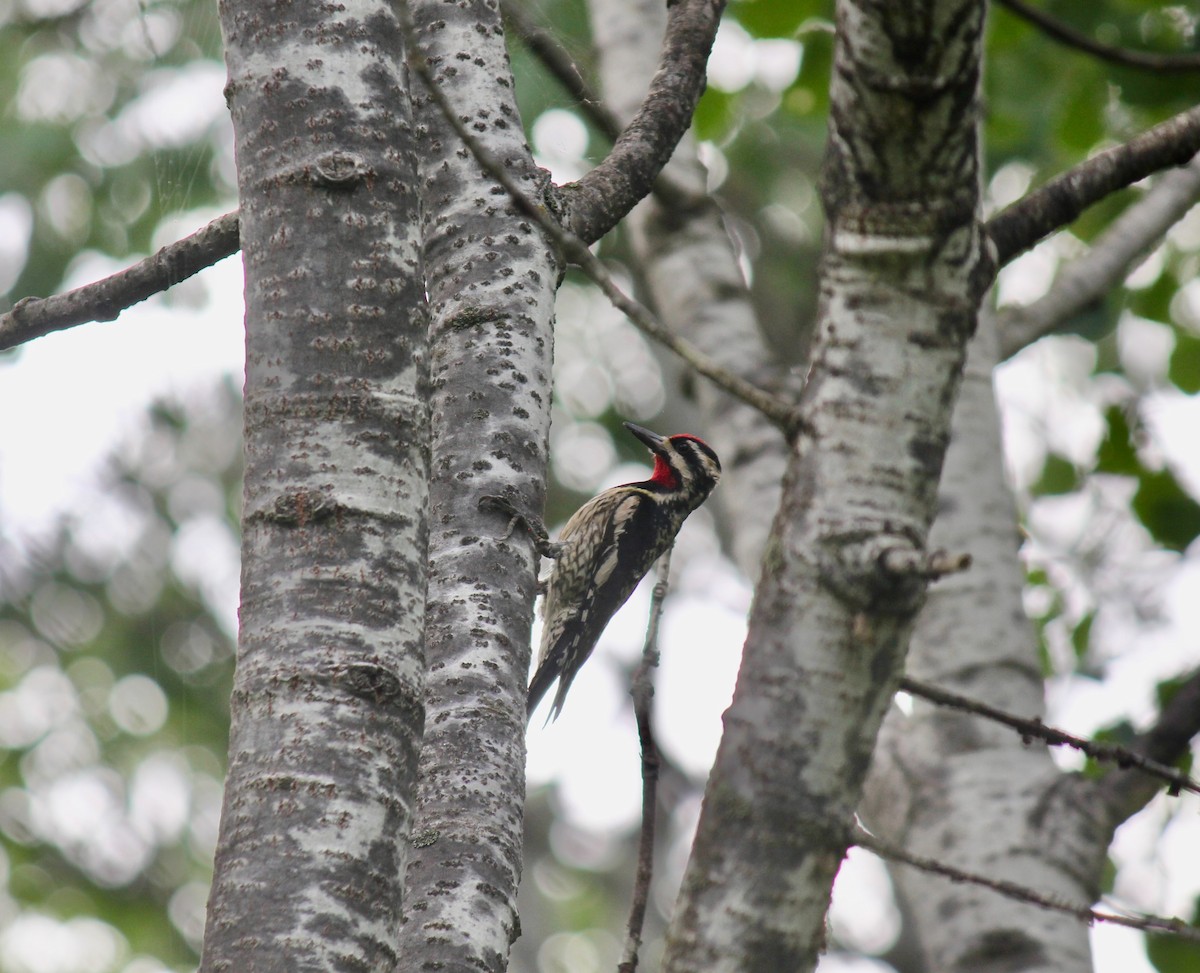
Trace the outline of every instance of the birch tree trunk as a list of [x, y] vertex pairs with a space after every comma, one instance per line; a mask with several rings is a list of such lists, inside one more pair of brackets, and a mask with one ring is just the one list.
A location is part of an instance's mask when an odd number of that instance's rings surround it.
[[[431, 365], [433, 441], [426, 716], [413, 854], [406, 885], [400, 970], [504, 970], [517, 929], [516, 894], [521, 871], [526, 719], [524, 700], [537, 561], [524, 531], [502, 540], [504, 521], [478, 508], [481, 495], [508, 495], [533, 512], [543, 507], [550, 419], [554, 296], [561, 272], [551, 246], [466, 148], [437, 103], [423, 90], [415, 105], [422, 139], [421, 186], [431, 319]], [[530, 199], [540, 199], [548, 183], [533, 162], [517, 108], [497, 4], [476, 2], [453, 5], [423, 0], [410, 4], [422, 51], [445, 98], [487, 141], [488, 150], [523, 184]]]
[[352, 0], [336, 8], [229, 2], [221, 4], [238, 164], [247, 313], [246, 452], [241, 618], [227, 783], [201, 969], [251, 971], [350, 968], [386, 971], [395, 960], [399, 900], [421, 735], [428, 439], [424, 360], [426, 324], [417, 222], [416, 161], [401, 38], [389, 3]]
[[810, 970], [824, 941], [824, 917], [879, 726], [899, 677], [911, 628], [932, 566], [924, 552], [956, 393], [981, 291], [989, 279], [978, 222], [978, 78], [984, 5], [973, 0], [868, 7], [844, 0], [837, 7], [838, 34], [831, 94], [831, 128], [822, 189], [828, 224], [812, 370], [803, 396], [780, 507], [768, 546], [738, 682], [670, 933], [664, 970]]
[[[1070, 779], [1058, 772], [1044, 745], [1026, 745], [1010, 729], [916, 700], [910, 718], [892, 709], [877, 750], [864, 810], [868, 824], [908, 851], [975, 873], [1028, 886], [1067, 902], [1089, 904], [1096, 899], [1108, 838], [1100, 802], [1083, 800]], [[971, 570], [937, 584], [919, 618], [908, 659], [908, 674], [1029, 719], [1043, 715], [1042, 678], [1036, 655], [1036, 637], [1020, 598], [1025, 576], [1017, 557], [1016, 509], [1005, 483], [1002, 447], [991, 378], [996, 359], [994, 316], [988, 315], [972, 345], [943, 479], [939, 515], [930, 537], [933, 544], [973, 554]], [[899, 866], [893, 872], [930, 970], [1009, 969], [1042, 973], [1088, 973], [1092, 968], [1087, 929], [1074, 918], [1004, 898], [989, 890], [953, 884], [940, 877]]]

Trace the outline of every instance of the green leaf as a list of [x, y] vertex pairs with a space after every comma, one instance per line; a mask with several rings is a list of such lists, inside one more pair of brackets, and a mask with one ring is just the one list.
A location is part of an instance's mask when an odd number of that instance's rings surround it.
[[789, 0], [783, 3], [776, 0], [736, 0], [729, 7], [727, 13], [733, 16], [748, 33], [758, 38], [794, 38], [803, 22], [818, 16], [827, 20], [832, 17], [832, 4], [810, 0]]
[[1123, 367], [1116, 338], [1115, 331], [1110, 331], [1094, 340], [1094, 345], [1096, 352], [1096, 360], [1093, 370], [1093, 374], [1122, 373]]
[[[1160, 973], [1193, 973], [1200, 965], [1200, 945], [1169, 934], [1149, 932], [1146, 937], [1146, 953], [1150, 961]], [[1193, 906], [1191, 925], [1194, 929], [1200, 925], [1200, 899]]]
[[1099, 446], [1095, 471], [1103, 473], [1137, 476], [1142, 472], [1132, 440], [1129, 424], [1122, 409], [1118, 406], [1111, 406], [1105, 413], [1107, 432], [1105, 438]]
[[736, 123], [737, 115], [735, 108], [739, 103], [738, 96], [724, 92], [710, 86], [705, 91], [698, 103], [693, 118], [693, 124], [696, 137], [703, 141], [722, 141], [729, 133]]
[[[817, 113], [824, 115], [828, 108], [828, 91], [832, 72], [833, 50], [833, 37], [824, 31], [805, 35], [803, 55], [799, 74], [788, 99], [794, 108], [804, 108], [797, 114]], [[796, 94], [797, 89], [803, 89], [811, 95], [811, 103], [806, 99], [800, 100]]]
[[1071, 641], [1077, 659], [1082, 660], [1086, 657], [1090, 646], [1091, 631], [1095, 618], [1095, 612], [1090, 612], [1072, 629]]
[[1132, 723], [1127, 720], [1121, 720], [1116, 723], [1098, 730], [1093, 736], [1095, 742], [1114, 744], [1127, 747], [1133, 743], [1137, 735]]
[[1183, 551], [1200, 533], [1200, 505], [1180, 485], [1171, 471], [1165, 469], [1161, 471], [1143, 475], [1139, 488], [1133, 499], [1132, 506], [1134, 513], [1159, 544], [1177, 551]]
[[1102, 867], [1099, 885], [1099, 890], [1104, 894], [1111, 893], [1114, 888], [1117, 870], [1115, 865], [1110, 857], [1106, 857]]
[[1168, 371], [1168, 379], [1183, 392], [1190, 395], [1200, 392], [1200, 338], [1177, 331], [1175, 348], [1171, 356]]
[[1098, 83], [1093, 66], [1081, 63], [1070, 74], [1074, 81], [1062, 106], [1058, 136], [1071, 153], [1085, 154], [1105, 137], [1103, 108], [1108, 93], [1104, 84]]
[[1090, 340], [1096, 340], [1112, 332], [1116, 322], [1112, 307], [1105, 302], [1099, 301], [1089, 305], [1065, 321], [1059, 329], [1059, 333], [1079, 335]]
[[1164, 264], [1164, 272], [1160, 272], [1155, 281], [1150, 286], [1125, 291], [1129, 310], [1141, 317], [1164, 323], [1170, 323], [1172, 319], [1170, 307], [1178, 292], [1179, 282], [1172, 273], [1166, 271], [1168, 265]]
[[1040, 478], [1032, 489], [1036, 495], [1059, 495], [1071, 492], [1076, 488], [1078, 481], [1078, 475], [1074, 464], [1062, 456], [1055, 453], [1048, 453]]

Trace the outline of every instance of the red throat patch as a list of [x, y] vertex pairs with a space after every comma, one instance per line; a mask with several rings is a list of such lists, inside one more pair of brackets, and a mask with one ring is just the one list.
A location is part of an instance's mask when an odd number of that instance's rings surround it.
[[674, 489], [678, 487], [679, 483], [677, 476], [669, 464], [660, 456], [656, 454], [654, 468], [649, 481], [660, 485], [668, 489]]

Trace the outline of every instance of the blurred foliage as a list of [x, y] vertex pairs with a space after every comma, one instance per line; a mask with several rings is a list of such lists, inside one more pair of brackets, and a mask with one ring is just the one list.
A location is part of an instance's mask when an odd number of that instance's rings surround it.
[[[1192, 973], [1196, 969], [1197, 957], [1197, 948], [1195, 944], [1183, 940], [1177, 937], [1159, 933], [1152, 933], [1147, 936], [1147, 954], [1154, 967], [1162, 973]], [[1193, 928], [1200, 929], [1200, 902], [1197, 902], [1189, 922]]]
[[[226, 384], [203, 401], [157, 403], [136, 441], [112, 457], [105, 496], [63, 520], [52, 536], [26, 549], [3, 544], [0, 575], [0, 855], [6, 880], [0, 894], [10, 950], [13, 929], [37, 921], [61, 940], [72, 941], [72, 922], [90, 916], [89, 936], [107, 941], [117, 963], [143, 955], [181, 969], [195, 965], [218, 822], [227, 739], [233, 653], [231, 617], [187, 568], [186, 544], [204, 551], [234, 551], [241, 476], [240, 395]], [[0, 964], [13, 969], [17, 960], [7, 950]]]
[[[5, 876], [0, 925], [34, 914], [64, 923], [98, 918], [127, 955], [148, 954], [176, 967], [193, 963], [219, 799], [232, 646], [227, 624], [194, 576], [180, 577], [184, 540], [235, 529], [238, 410], [231, 392], [219, 407], [179, 403], [156, 407], [143, 444], [116, 459], [103, 507], [121, 544], [100, 541], [96, 514], [78, 517], [35, 547], [3, 549], [0, 626], [0, 834]], [[198, 0], [27, 0], [0, 6], [0, 150], [1, 308], [24, 296], [53, 293], [86, 250], [121, 257], [153, 249], [166, 219], [233, 197], [232, 159], [215, 4]], [[1090, 452], [1075, 434], [1046, 428], [1043, 466], [1018, 487], [1030, 522], [1029, 600], [1047, 673], [1100, 676], [1105, 658], [1096, 648], [1115, 605], [1152, 620], [1158, 575], [1138, 570], [1149, 553], [1176, 564], [1200, 531], [1194, 483], [1173, 466], [1146, 417], [1158, 396], [1200, 393], [1200, 225], [1173, 232], [1130, 285], [1066, 326], [1095, 344], [1093, 373], [1077, 399], [1100, 431]], [[822, 222], [818, 193], [833, 46], [831, 0], [730, 0], [717, 53], [722, 62], [699, 105], [695, 129], [742, 258], [765, 336], [780, 360], [802, 368], [812, 321]], [[1003, 170], [1035, 187], [1078, 161], [1194, 104], [1197, 76], [1156, 74], [1115, 66], [1063, 47], [1002, 7], [989, 7], [985, 82], [986, 181]], [[641, 448], [619, 428], [623, 416], [680, 429], [688, 420], [686, 396], [644, 341], [572, 273], [560, 298], [550, 523], [559, 523], [621, 463], [644, 463]], [[631, 835], [589, 836], [561, 817], [550, 793], [532, 796], [526, 927], [513, 968], [534, 969], [541, 948], [545, 968], [612, 968], [630, 882]], [[1198, 49], [1194, 8], [1141, 0], [1038, 0], [1040, 8], [1104, 43], [1164, 52]], [[549, 111], [579, 112], [519, 41], [511, 45], [522, 115], [529, 129]], [[534, 0], [528, 6], [559, 38], [587, 76], [595, 75], [584, 0]], [[1034, 513], [1049, 502], [1092, 506], [1085, 535], [1065, 543], [1037, 531]], [[1129, 322], [1155, 322], [1171, 340], [1157, 371], [1129, 368]], [[1072, 244], [1092, 242], [1143, 190], [1115, 194], [1069, 228]], [[697, 781], [682, 781], [665, 797], [666, 849], [689, 820], [673, 811], [696, 793]], [[601, 251], [631, 287], [638, 276], [619, 232]], [[1188, 968], [1174, 941], [1155, 938], [1149, 956], [1164, 973]], [[606, 140], [579, 115], [588, 139], [583, 164], [604, 157]], [[147, 804], [143, 792], [184, 795], [171, 810]], [[666, 891], [652, 905], [650, 941], [661, 931]]]
[[229, 123], [219, 94], [224, 80], [216, 5], [200, 0], [32, 0], [0, 7], [0, 104], [4, 110], [0, 127], [0, 209], [26, 232], [8, 232], [7, 267], [0, 268], [0, 311], [24, 296], [55, 293], [76, 255], [88, 248], [120, 257], [153, 249], [156, 229], [171, 214], [232, 198]]

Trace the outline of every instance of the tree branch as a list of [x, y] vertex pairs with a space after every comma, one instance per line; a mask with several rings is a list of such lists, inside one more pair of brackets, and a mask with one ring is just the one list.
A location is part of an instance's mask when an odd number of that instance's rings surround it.
[[642, 758], [642, 815], [636, 875], [627, 927], [627, 936], [617, 973], [635, 973], [653, 874], [658, 779], [660, 760], [653, 732], [652, 703], [654, 692], [653, 671], [659, 664], [658, 633], [668, 585], [672, 549], [668, 548], [658, 561], [658, 576], [653, 590], [650, 614], [642, 660], [634, 674], [630, 693], [633, 698]]
[[188, 278], [239, 249], [239, 217], [236, 211], [220, 217], [190, 236], [164, 247], [151, 256], [118, 273], [59, 295], [43, 298], [27, 298], [17, 302], [10, 311], [0, 316], [0, 351], [10, 349], [35, 338], [91, 321], [109, 321], [115, 319], [121, 311]]
[[1087, 208], [1110, 194], [1162, 169], [1185, 164], [1200, 150], [1200, 109], [1199, 105], [1177, 115], [1122, 144], [1095, 155], [1045, 184], [991, 218], [985, 227], [996, 249], [998, 267], [1002, 266], [1052, 232], [1069, 224]]
[[[522, 42], [576, 102], [585, 116], [614, 144], [620, 138], [623, 128], [621, 120], [583, 76], [570, 56], [553, 35], [541, 28], [528, 13], [521, 0], [507, 0], [503, 8], [503, 15]], [[688, 209], [696, 206], [701, 201], [685, 186], [661, 171], [654, 181], [651, 191], [664, 205], [681, 209]]]
[[409, 55], [414, 70], [424, 81], [430, 94], [458, 135], [482, 167], [508, 191], [518, 208], [552, 238], [568, 260], [577, 265], [638, 328], [673, 352], [695, 370], [736, 398], [757, 409], [790, 434], [795, 422], [794, 409], [790, 403], [766, 391], [749, 381], [722, 368], [694, 345], [671, 332], [643, 305], [622, 292], [601, 262], [580, 238], [556, 221], [545, 206], [531, 200], [509, 172], [470, 131], [431, 76], [427, 62], [415, 50]]
[[1172, 934], [1189, 941], [1200, 942], [1200, 930], [1191, 927], [1181, 919], [1142, 914], [1129, 916], [1094, 910], [1085, 906], [1075, 905], [1014, 882], [990, 879], [984, 876], [955, 868], [931, 858], [910, 854], [902, 849], [882, 841], [860, 827], [854, 829], [854, 843], [884, 858], [943, 876], [954, 882], [967, 883], [990, 889], [1004, 896], [1049, 910], [1074, 916], [1084, 923], [1104, 922], [1141, 930]]
[[[1200, 670], [1195, 670], [1163, 707], [1155, 724], [1136, 738], [1128, 749], [1150, 761], [1162, 764], [1172, 763], [1188, 752], [1192, 741], [1200, 731]], [[1107, 775], [1097, 783], [1106, 801], [1116, 814], [1117, 823], [1126, 820], [1147, 804], [1157, 791], [1156, 787], [1136, 770], [1125, 769]]]
[[[1100, 762], [1116, 762], [1120, 768], [1134, 768], [1168, 783], [1170, 795], [1175, 796], [1182, 790], [1200, 793], [1200, 784], [1182, 772], [1165, 765], [1147, 752], [1108, 743], [1101, 743], [1076, 737], [1042, 723], [1040, 719], [1025, 719], [968, 698], [905, 676], [900, 682], [900, 689], [938, 705], [956, 709], [986, 718], [1018, 731], [1026, 741], [1039, 739], [1051, 745], [1071, 747]], [[1196, 686], [1191, 692], [1200, 704], [1200, 676]], [[1200, 726], [1200, 705], [1194, 713], [1188, 715]], [[1176, 721], [1186, 723], [1185, 717], [1177, 714]]]
[[1162, 175], [1144, 197], [1128, 207], [1086, 254], [1064, 268], [1046, 295], [1028, 306], [1007, 308], [998, 313], [1002, 359], [1006, 359], [1040, 338], [1057, 330], [1069, 319], [1103, 298], [1162, 238], [1166, 231], [1200, 200], [1200, 157], [1195, 157], [1189, 165]]
[[580, 180], [561, 188], [566, 211], [563, 225], [588, 244], [601, 238], [649, 192], [688, 126], [705, 83], [705, 66], [726, 0], [678, 0], [668, 6], [668, 19], [659, 68], [639, 109], [606, 158]]
[[999, 5], [1005, 7], [1013, 14], [1033, 24], [1049, 37], [1067, 46], [1072, 47], [1106, 61], [1123, 66], [1163, 72], [1191, 72], [1200, 71], [1200, 55], [1193, 53], [1173, 53], [1145, 52], [1111, 45], [1096, 41], [1081, 31], [1020, 0], [995, 0]]

